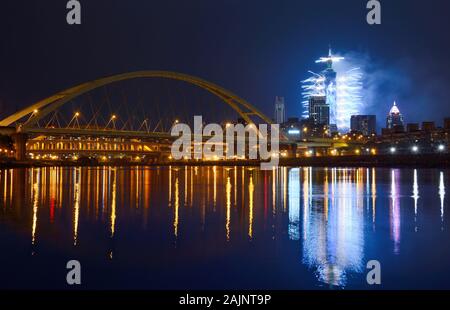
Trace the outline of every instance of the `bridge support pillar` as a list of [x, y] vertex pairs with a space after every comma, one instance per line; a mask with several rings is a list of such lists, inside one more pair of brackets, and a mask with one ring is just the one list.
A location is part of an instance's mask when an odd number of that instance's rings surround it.
[[26, 133], [16, 133], [12, 135], [12, 136], [14, 143], [15, 152], [15, 156], [16, 160], [21, 161], [22, 161], [26, 160], [26, 144], [28, 137]]

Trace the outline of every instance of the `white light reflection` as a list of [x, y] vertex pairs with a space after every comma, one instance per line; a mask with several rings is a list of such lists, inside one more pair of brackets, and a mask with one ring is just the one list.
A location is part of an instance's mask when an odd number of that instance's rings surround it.
[[[444, 174], [441, 170], [440, 174], [439, 191], [440, 200], [441, 204], [441, 222], [443, 225], [444, 217], [444, 209], [445, 193], [446, 195], [445, 189]], [[441, 228], [443, 231], [443, 226]]]
[[394, 253], [399, 255], [400, 247], [400, 227], [401, 223], [400, 214], [399, 189], [399, 185], [398, 182], [400, 173], [398, 169], [392, 169], [391, 172], [391, 188], [390, 211], [390, 220], [391, 238], [394, 242]]
[[418, 230], [417, 223], [418, 205], [418, 201], [420, 197], [419, 195], [418, 176], [417, 169], [414, 169], [413, 186], [413, 195], [411, 196], [414, 200], [414, 216], [415, 228], [415, 232], [419, 231]]
[[300, 224], [300, 172], [300, 168], [294, 168], [289, 171], [289, 188], [288, 192], [289, 198], [289, 221], [288, 232], [290, 240], [299, 240], [300, 236], [299, 226]]
[[[364, 209], [357, 207], [359, 198], [355, 195], [356, 189], [352, 179], [347, 177], [347, 173], [353, 173], [357, 171], [344, 169], [337, 171], [332, 170], [331, 187], [336, 189], [327, 214], [324, 205], [325, 193], [317, 192], [324, 187], [312, 187], [312, 172], [309, 168], [304, 176], [303, 194], [310, 197], [304, 197], [304, 212], [303, 217], [304, 221], [303, 263], [316, 270], [317, 279], [324, 283], [337, 286], [345, 286], [348, 272], [362, 272], [363, 268], [362, 262], [364, 243], [363, 215]], [[337, 185], [335, 175], [336, 171], [344, 177], [339, 177]]]

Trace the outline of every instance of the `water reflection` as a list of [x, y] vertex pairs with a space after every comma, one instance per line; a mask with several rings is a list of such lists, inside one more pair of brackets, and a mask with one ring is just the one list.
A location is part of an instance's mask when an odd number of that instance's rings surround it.
[[[111, 167], [79, 168], [37, 168], [0, 171], [0, 225], [17, 232], [26, 231], [28, 245], [31, 236], [32, 252], [34, 256], [42, 254], [41, 245], [56, 237], [67, 247], [79, 249], [94, 241], [96, 247], [103, 247], [106, 241], [108, 257], [112, 260], [115, 240], [124, 238], [137, 230], [142, 234], [148, 231], [157, 232], [158, 241], [150, 244], [155, 248], [164, 244], [180, 246], [181, 241], [192, 240], [195, 245], [210, 242], [209, 247], [221, 249], [221, 242], [242, 247], [241, 251], [246, 253], [253, 248], [242, 246], [242, 240], [256, 244], [260, 239], [267, 247], [258, 248], [259, 253], [273, 252], [270, 243], [285, 242], [296, 248], [295, 261], [315, 275], [317, 283], [343, 287], [348, 285], [350, 275], [365, 272], [365, 252], [370, 244], [367, 231], [373, 234], [385, 230], [387, 241], [394, 245], [389, 248], [390, 254], [400, 255], [403, 232], [412, 226], [416, 232], [421, 216], [430, 216], [434, 213], [418, 212], [419, 201], [436, 199], [434, 215], [444, 231], [445, 217], [445, 185], [448, 171], [433, 171], [363, 168], [281, 168], [268, 172], [246, 167], [197, 167], [117, 168]], [[103, 240], [91, 233], [95, 230], [100, 237], [104, 230]], [[140, 249], [134, 248], [130, 250], [139, 253]], [[424, 178], [428, 173], [435, 177]], [[402, 198], [402, 191], [409, 194]], [[427, 190], [427, 183], [433, 190]]]
[[32, 244], [34, 245], [36, 241], [36, 232], [38, 217], [39, 198], [40, 190], [41, 171], [39, 168], [34, 174], [35, 170], [33, 169], [31, 170], [32, 184], [33, 184], [32, 188], [33, 192], [32, 191], [33, 209], [33, 213], [32, 228], [31, 232], [32, 236]]
[[394, 243], [394, 253], [399, 255], [400, 247], [400, 222], [401, 224], [400, 215], [400, 194], [399, 185], [400, 171], [397, 169], [393, 169], [391, 172], [391, 185], [390, 214], [390, 218], [391, 238]]
[[248, 188], [249, 198], [249, 207], [248, 205], [249, 213], [249, 217], [248, 232], [248, 236], [251, 238], [253, 238], [253, 223], [254, 217], [253, 213], [254, 209], [254, 189], [253, 178], [253, 174], [250, 175], [250, 176]]
[[[360, 207], [361, 197], [352, 193], [361, 191], [363, 179], [359, 170], [332, 170], [331, 184], [326, 187], [311, 187], [311, 169], [304, 169], [304, 188], [303, 193], [305, 197], [304, 202], [304, 209], [303, 262], [315, 270], [318, 280], [325, 283], [338, 286], [345, 286], [348, 272], [361, 272], [363, 266], [362, 261], [364, 244], [363, 211]], [[327, 184], [329, 173], [326, 169], [324, 175], [318, 175], [322, 180], [323, 184]], [[328, 197], [329, 186], [334, 194], [332, 198]], [[317, 197], [314, 202], [310, 197]]]
[[420, 198], [419, 194], [419, 190], [418, 179], [417, 169], [414, 169], [413, 184], [413, 193], [412, 197], [414, 200], [414, 214], [415, 232], [417, 232], [418, 231], [417, 222], [418, 202], [419, 198]]
[[444, 178], [444, 174], [441, 170], [440, 174], [439, 189], [440, 203], [441, 201], [440, 207], [441, 205], [441, 221], [442, 223], [441, 230], [443, 230], [444, 214], [444, 209], [445, 193], [446, 195], [445, 188]]
[[292, 240], [299, 240], [300, 236], [300, 231], [299, 233], [300, 225], [300, 177], [299, 168], [295, 168], [290, 170], [289, 175], [289, 226], [288, 230], [289, 234], [289, 238]]

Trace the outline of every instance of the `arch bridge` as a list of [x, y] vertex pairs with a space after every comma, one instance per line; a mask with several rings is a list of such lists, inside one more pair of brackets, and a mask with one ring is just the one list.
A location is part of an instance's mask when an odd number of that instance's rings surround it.
[[82, 95], [101, 87], [114, 83], [127, 80], [147, 78], [158, 78], [182, 81], [203, 89], [217, 97], [236, 112], [246, 123], [253, 124], [255, 118], [269, 125], [273, 122], [254, 106], [242, 98], [220, 86], [197, 77], [180, 73], [165, 71], [140, 71], [116, 75], [84, 83], [60, 92], [54, 95], [39, 101], [11, 115], [0, 121], [0, 130], [14, 137], [16, 150], [16, 159], [21, 160], [26, 159], [26, 153], [80, 153], [85, 154], [94, 153], [105, 154], [109, 153], [154, 154], [168, 153], [168, 146], [173, 138], [168, 132], [151, 132], [147, 130], [127, 130], [112, 128], [71, 128], [43, 127], [37, 126], [41, 120], [47, 117], [53, 112], [72, 100]]

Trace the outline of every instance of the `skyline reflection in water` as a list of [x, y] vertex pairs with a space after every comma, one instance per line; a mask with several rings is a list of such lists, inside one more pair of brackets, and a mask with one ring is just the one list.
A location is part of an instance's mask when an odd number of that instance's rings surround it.
[[[53, 167], [49, 168], [15, 169], [0, 170], [0, 232], [4, 233], [0, 240], [3, 255], [2, 262], [11, 265], [17, 260], [27, 262], [30, 257], [45, 257], [49, 264], [62, 256], [77, 255], [99, 267], [91, 277], [102, 277], [102, 269], [108, 260], [115, 264], [113, 270], [147, 270], [152, 274], [162, 267], [153, 263], [186, 264], [183, 271], [173, 267], [166, 270], [167, 283], [161, 280], [162, 288], [179, 288], [188, 283], [200, 288], [219, 287], [237, 287], [268, 288], [365, 287], [365, 264], [372, 259], [384, 259], [388, 262], [397, 262], [415, 251], [422, 251], [419, 245], [414, 245], [414, 238], [448, 239], [445, 215], [448, 171], [408, 169], [342, 168], [281, 167], [273, 171], [261, 171], [256, 168], [234, 167], [142, 167], [122, 168], [118, 167], [72, 168]], [[195, 273], [206, 268], [218, 277], [217, 282], [210, 280], [186, 281], [184, 273]], [[158, 287], [157, 283], [149, 284], [140, 277], [136, 283], [116, 282], [113, 287]], [[253, 269], [259, 267], [268, 276], [262, 280]], [[228, 267], [228, 276], [221, 275], [223, 266], [218, 261]], [[304, 276], [292, 280], [294, 270]], [[430, 254], [429, 260], [436, 258], [443, 253]], [[104, 287], [99, 280], [92, 283], [96, 287]], [[49, 281], [48, 287], [60, 287]], [[439, 226], [438, 233], [434, 229], [437, 222]]]

